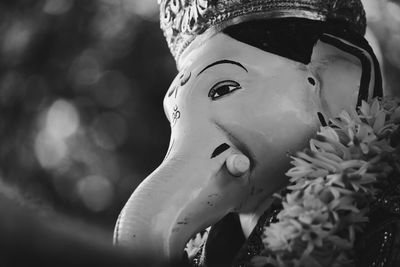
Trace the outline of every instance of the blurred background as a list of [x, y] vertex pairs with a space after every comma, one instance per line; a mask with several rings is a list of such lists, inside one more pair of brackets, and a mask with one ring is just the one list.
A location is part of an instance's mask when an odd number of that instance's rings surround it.
[[[120, 210], [136, 186], [153, 170], [160, 164], [167, 149], [169, 138], [169, 125], [164, 116], [162, 105], [163, 96], [176, 73], [175, 62], [170, 54], [159, 26], [157, 0], [1, 0], [0, 8], [0, 233], [4, 248], [0, 254], [19, 247], [24, 240], [26, 246], [46, 246], [41, 243], [49, 228], [72, 240], [77, 239], [88, 244], [111, 244], [113, 227]], [[378, 54], [383, 68], [387, 90], [400, 96], [400, 1], [378, 0], [365, 0], [369, 23], [368, 37]]]

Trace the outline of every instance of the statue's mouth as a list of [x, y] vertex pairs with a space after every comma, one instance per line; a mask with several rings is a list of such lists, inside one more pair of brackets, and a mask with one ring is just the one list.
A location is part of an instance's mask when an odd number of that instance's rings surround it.
[[194, 264], [196, 265], [217, 263], [220, 264], [221, 262], [232, 263], [244, 244], [246, 239], [241, 226], [240, 220], [238, 215], [234, 213], [229, 213], [211, 226], [207, 227], [193, 235], [186, 244], [183, 260], [191, 265]]
[[184, 260], [187, 261], [191, 262], [195, 259], [201, 258], [200, 257], [202, 253], [205, 248], [205, 246], [211, 227], [211, 226], [210, 226], [193, 235], [186, 244], [183, 255]]

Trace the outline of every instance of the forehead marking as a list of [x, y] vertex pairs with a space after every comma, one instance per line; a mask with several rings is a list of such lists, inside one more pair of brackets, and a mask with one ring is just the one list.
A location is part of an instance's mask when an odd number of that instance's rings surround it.
[[178, 106], [176, 104], [175, 106], [172, 113], [172, 123], [171, 125], [172, 127], [175, 126], [176, 122], [180, 119], [181, 115], [181, 111], [180, 113]]
[[184, 86], [190, 79], [191, 77], [191, 72], [187, 73], [185, 70], [185, 72], [181, 74], [180, 79], [180, 86]]
[[179, 77], [179, 85], [174, 85], [174, 86], [168, 94], [168, 97], [171, 97], [174, 93], [174, 96], [176, 99], [180, 86], [184, 86], [190, 80], [191, 76], [191, 72], [182, 71], [182, 72]]
[[178, 86], [176, 85], [174, 86], [173, 87], [170, 91], [169, 90], [168, 97], [171, 97], [174, 92], [176, 91]]

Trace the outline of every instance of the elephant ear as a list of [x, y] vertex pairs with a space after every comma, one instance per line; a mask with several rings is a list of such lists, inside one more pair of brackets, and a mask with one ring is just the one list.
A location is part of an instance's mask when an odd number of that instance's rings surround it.
[[382, 96], [382, 82], [379, 64], [370, 46], [364, 39], [356, 45], [343, 39], [330, 34], [323, 34], [314, 47], [310, 62], [308, 66], [311, 73], [309, 80], [313, 84], [318, 87], [321, 99], [321, 108], [327, 116], [334, 116], [344, 110], [360, 105], [362, 100], [367, 101], [376, 96]]

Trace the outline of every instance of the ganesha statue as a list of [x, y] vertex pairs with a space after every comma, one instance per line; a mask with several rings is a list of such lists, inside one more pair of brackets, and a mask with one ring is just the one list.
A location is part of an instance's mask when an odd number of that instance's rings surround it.
[[[273, 197], [290, 183], [287, 174], [291, 160], [290, 155], [305, 148], [321, 127], [329, 126], [329, 118], [334, 118], [343, 111], [352, 114], [354, 109], [382, 95], [382, 82], [379, 64], [372, 49], [364, 37], [366, 26], [365, 12], [360, 0], [159, 0], [161, 25], [179, 72], [164, 98], [164, 109], [171, 126], [170, 145], [162, 164], [139, 185], [127, 202], [118, 219], [114, 235], [114, 245], [124, 248], [150, 266], [285, 266], [282, 260], [257, 262], [253, 259], [265, 255], [265, 227], [279, 219], [279, 205]], [[386, 237], [377, 233], [371, 236], [369, 245], [360, 248], [346, 264], [364, 266], [394, 266], [395, 259], [390, 258], [394, 246], [383, 243]], [[291, 266], [328, 266], [314, 262], [302, 263], [297, 259]], [[388, 212], [388, 219], [399, 215]], [[333, 260], [330, 266], [342, 266]], [[369, 253], [367, 258], [362, 253]]]

